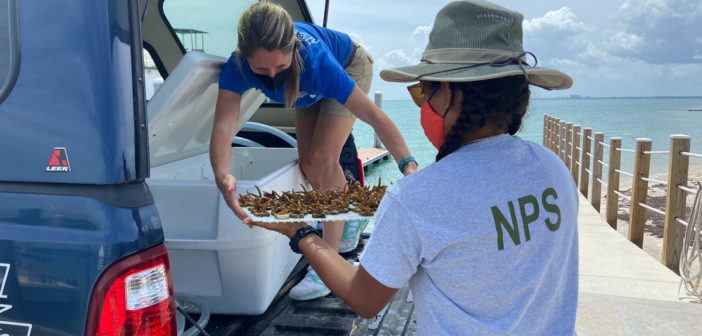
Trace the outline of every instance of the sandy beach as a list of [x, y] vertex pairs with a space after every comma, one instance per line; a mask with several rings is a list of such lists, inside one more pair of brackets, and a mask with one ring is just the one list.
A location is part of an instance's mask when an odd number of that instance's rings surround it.
[[[664, 216], [651, 211], [647, 211], [645, 227], [643, 249], [655, 259], [660, 261], [662, 257]], [[660, 210], [665, 210], [666, 194], [667, 185], [649, 182], [648, 199], [646, 203], [650, 206]], [[629, 201], [620, 197], [619, 204], [617, 231], [625, 237], [628, 236], [630, 205]], [[690, 167], [688, 175], [688, 188], [697, 189], [697, 182], [702, 183], [702, 166]], [[630, 197], [631, 195], [631, 181], [620, 183], [620, 189], [622, 193]], [[687, 207], [685, 218], [687, 222], [694, 200], [694, 195], [688, 195], [686, 199]], [[602, 196], [601, 208], [600, 212], [604, 218], [606, 212], [606, 195]], [[654, 179], [663, 181], [667, 180], [666, 174], [657, 174], [650, 177]], [[607, 191], [603, 190], [603, 194]]]

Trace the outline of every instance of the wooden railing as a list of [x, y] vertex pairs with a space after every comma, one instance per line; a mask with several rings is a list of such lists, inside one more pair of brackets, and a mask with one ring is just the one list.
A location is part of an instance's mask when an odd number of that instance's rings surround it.
[[[607, 201], [605, 219], [616, 230], [620, 197], [630, 201], [628, 239], [641, 248], [643, 244], [646, 211], [650, 211], [664, 216], [662, 262], [667, 267], [679, 274], [679, 264], [685, 230], [689, 224], [685, 221], [686, 199], [688, 194], [694, 195], [698, 190], [687, 187], [690, 158], [701, 159], [702, 155], [690, 152], [691, 137], [686, 135], [670, 135], [670, 149], [666, 151], [652, 151], [652, 139], [638, 138], [634, 149], [622, 149], [622, 138], [610, 136], [608, 145], [604, 140], [604, 133], [600, 132], [593, 133], [591, 128], [584, 128], [581, 132], [581, 127], [548, 115], [544, 115], [543, 144], [559, 156], [570, 170], [581, 193], [588, 198], [593, 207], [600, 213], [602, 186], [606, 188]], [[669, 155], [667, 181], [649, 179], [651, 155]], [[645, 203], [648, 197], [648, 182], [664, 184], [666, 188], [666, 196], [665, 209], [657, 209]], [[633, 173], [629, 173], [621, 170], [621, 152], [634, 153]], [[621, 174], [632, 177], [631, 196], [626, 196], [619, 188]], [[606, 163], [603, 159], [605, 146], [609, 148], [609, 156]], [[607, 167], [607, 179], [603, 181], [603, 167]]]

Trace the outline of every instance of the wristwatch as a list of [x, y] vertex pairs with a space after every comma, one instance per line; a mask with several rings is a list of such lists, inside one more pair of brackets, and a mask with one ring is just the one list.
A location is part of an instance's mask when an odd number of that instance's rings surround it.
[[297, 230], [295, 234], [291, 238], [289, 244], [293, 252], [297, 253], [301, 253], [298, 246], [301, 239], [306, 236], [313, 233], [321, 237], [320, 233], [313, 227], [308, 225]]

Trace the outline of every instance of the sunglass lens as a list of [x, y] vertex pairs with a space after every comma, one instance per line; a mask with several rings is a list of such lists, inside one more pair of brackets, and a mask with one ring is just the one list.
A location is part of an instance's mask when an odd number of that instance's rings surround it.
[[424, 95], [421, 87], [418, 83], [414, 85], [408, 86], [407, 88], [414, 102], [417, 106], [421, 107], [424, 102]]

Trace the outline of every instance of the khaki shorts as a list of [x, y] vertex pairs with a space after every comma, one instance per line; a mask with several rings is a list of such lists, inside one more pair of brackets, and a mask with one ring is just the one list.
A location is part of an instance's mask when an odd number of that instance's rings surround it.
[[[373, 59], [369, 53], [361, 46], [354, 42], [353, 44], [356, 48], [356, 52], [353, 59], [345, 69], [346, 73], [351, 77], [359, 88], [367, 95], [370, 90], [373, 72]], [[320, 113], [344, 116], [353, 117], [355, 116], [335, 99], [331, 98], [323, 98], [318, 102], [308, 107], [295, 109], [297, 118], [313, 113]]]

